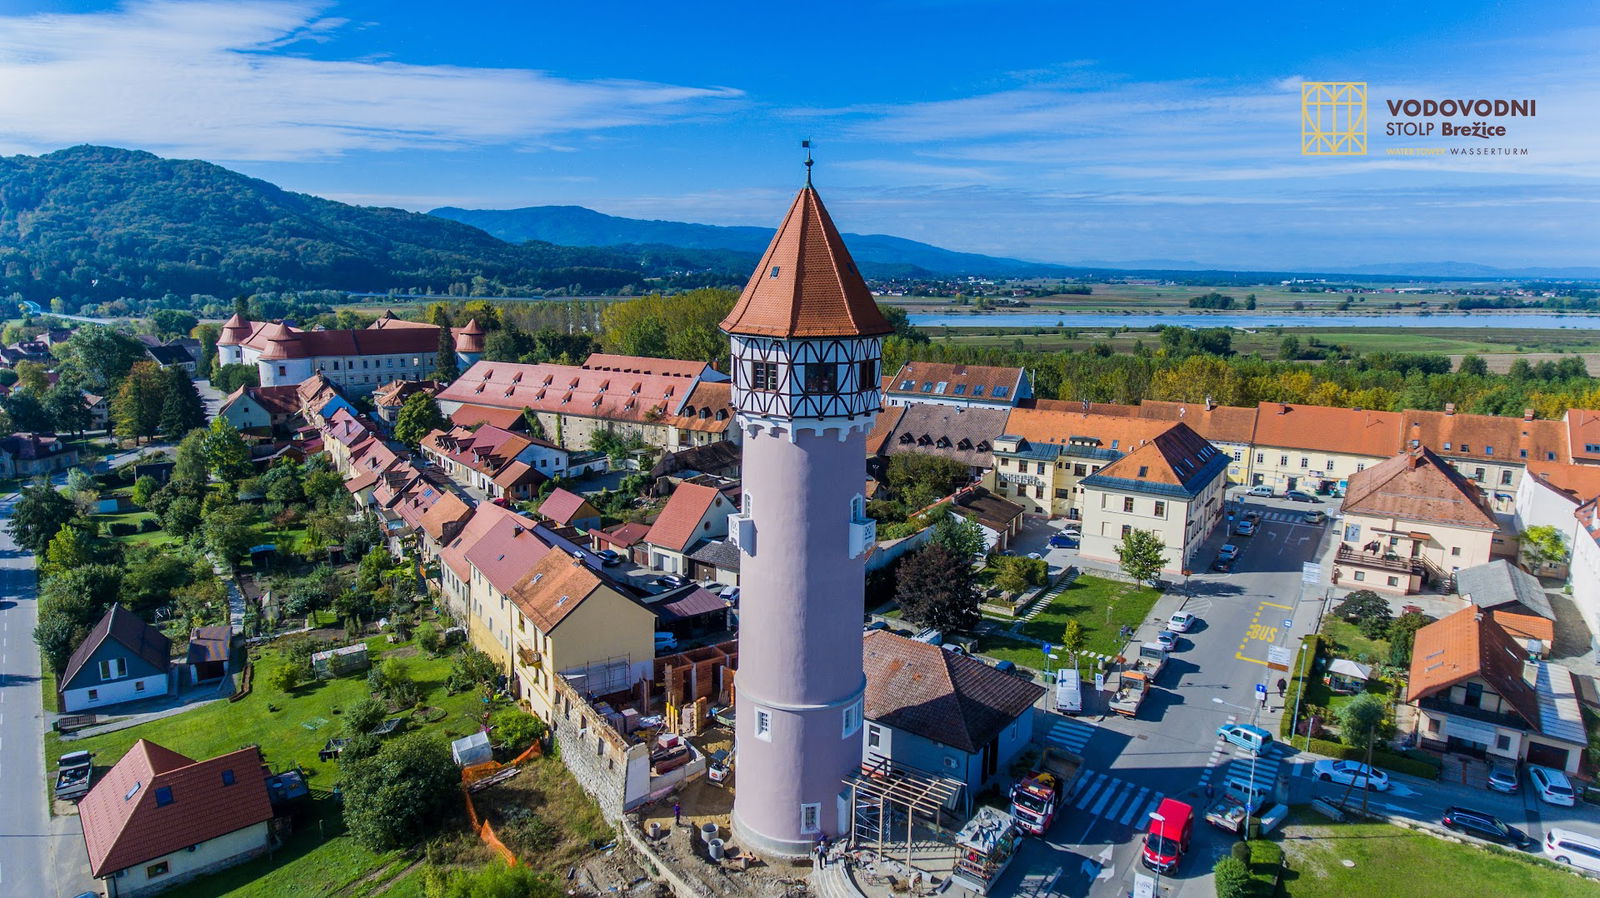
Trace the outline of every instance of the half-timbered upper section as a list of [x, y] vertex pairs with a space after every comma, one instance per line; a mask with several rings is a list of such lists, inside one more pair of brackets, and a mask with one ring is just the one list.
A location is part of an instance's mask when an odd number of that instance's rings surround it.
[[881, 410], [880, 368], [881, 337], [865, 337], [786, 340], [736, 335], [732, 337], [733, 405], [744, 418], [790, 419], [797, 428], [820, 429], [829, 421], [870, 430], [873, 416]]
[[816, 192], [809, 184], [799, 192], [758, 266], [729, 315], [721, 323], [721, 328], [732, 335], [781, 338], [864, 337], [885, 335], [893, 329], [883, 316]]

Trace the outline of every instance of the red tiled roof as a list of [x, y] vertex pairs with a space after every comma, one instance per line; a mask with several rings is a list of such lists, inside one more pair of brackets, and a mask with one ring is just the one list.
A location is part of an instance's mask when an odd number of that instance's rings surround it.
[[884, 454], [887, 447], [886, 442], [892, 436], [905, 412], [906, 406], [890, 406], [886, 405], [876, 417], [873, 428], [869, 432], [866, 439], [866, 453], [869, 457]]
[[646, 538], [651, 525], [639, 522], [628, 522], [598, 531], [591, 531], [589, 535], [597, 541], [603, 542], [618, 549], [627, 549]]
[[421, 526], [425, 533], [436, 542], [442, 540], [448, 525], [461, 523], [472, 514], [472, 508], [454, 493], [446, 492], [421, 516]]
[[865, 636], [863, 659], [867, 682], [864, 717], [966, 752], [978, 752], [1044, 694], [1044, 687], [997, 670], [982, 662], [932, 645], [883, 631], [875, 631]]
[[494, 509], [490, 513], [493, 517], [489, 525], [478, 532], [475, 540], [465, 547], [465, 557], [499, 592], [508, 594], [518, 581], [551, 550], [551, 546], [536, 535], [533, 521], [511, 511], [494, 506], [480, 504], [474, 518], [485, 513], [485, 508]]
[[198, 762], [141, 738], [87, 795], [78, 807], [92, 874], [98, 878], [272, 819], [273, 814], [263, 775], [263, 762], [259, 749], [252, 747]]
[[1291, 448], [1386, 459], [1402, 448], [1405, 418], [1399, 413], [1383, 411], [1350, 409], [1271, 402], [1258, 404], [1253, 442], [1258, 447]]
[[1554, 622], [1542, 617], [1498, 610], [1490, 611], [1493, 620], [1513, 638], [1521, 640], [1532, 639], [1540, 641], [1546, 647], [1552, 646], [1554, 636]]
[[603, 419], [654, 422], [664, 415], [677, 414], [694, 381], [689, 377], [668, 374], [632, 373], [549, 364], [527, 364], [479, 361], [436, 397], [442, 401], [520, 410], [524, 408]]
[[1164, 421], [1052, 409], [1014, 408], [1009, 411], [1004, 434], [1023, 437], [1033, 443], [1069, 444], [1075, 438], [1088, 438], [1099, 441], [1097, 447], [1127, 453], [1170, 428], [1172, 424]]
[[1455, 684], [1474, 676], [1482, 678], [1493, 691], [1507, 701], [1522, 718], [1535, 728], [1540, 726], [1538, 698], [1523, 677], [1523, 663], [1526, 653], [1502, 627], [1476, 607], [1470, 606], [1417, 630], [1415, 635], [1408, 698], [1413, 702], [1448, 689]]
[[815, 190], [809, 184], [799, 192], [756, 269], [729, 315], [721, 323], [721, 328], [732, 334], [785, 338], [882, 335], [893, 331], [883, 316]]
[[1525, 473], [1551, 489], [1564, 495], [1576, 505], [1600, 495], [1600, 466], [1588, 465], [1546, 463], [1540, 464], [1530, 463]]
[[585, 600], [601, 586], [603, 580], [580, 559], [571, 557], [561, 552], [549, 552], [523, 574], [506, 594], [517, 606], [542, 632], [549, 634]]
[[1250, 445], [1253, 438], [1258, 408], [1212, 405], [1209, 409], [1205, 402], [1192, 403], [1154, 400], [1143, 400], [1132, 412], [1142, 418], [1184, 423], [1208, 441]]
[[681, 429], [701, 432], [724, 433], [735, 416], [731, 395], [731, 381], [702, 381], [696, 384], [685, 398], [679, 414], [663, 416], [661, 423]]
[[[1118, 478], [1129, 481], [1177, 486], [1186, 486], [1218, 456], [1216, 448], [1183, 422], [1169, 425], [1163, 432], [1101, 469], [1092, 479], [1097, 481], [1108, 478]], [[1222, 472], [1220, 467], [1215, 471], [1219, 476]]]
[[459, 426], [472, 427], [482, 424], [486, 424], [509, 430], [517, 426], [523, 420], [521, 408], [496, 408], [482, 405], [464, 404], [450, 415], [451, 422]]
[[683, 482], [678, 485], [660, 514], [652, 525], [646, 540], [649, 544], [675, 551], [683, 551], [700, 536], [699, 524], [721, 494], [717, 489], [705, 485]]
[[884, 393], [911, 398], [923, 397], [929, 399], [940, 397], [1012, 404], [1018, 399], [1016, 394], [1021, 387], [1024, 371], [1019, 367], [992, 367], [945, 363], [915, 361], [905, 363], [889, 381]]
[[1499, 530], [1496, 519], [1480, 505], [1481, 491], [1429, 448], [1424, 446], [1400, 454], [1351, 476], [1341, 510], [1347, 514], [1383, 517], [1416, 524], [1437, 524], [1475, 529]]
[[1590, 451], [1589, 446], [1600, 447], [1600, 411], [1577, 409], [1568, 409], [1564, 421], [1567, 433], [1568, 453], [1572, 460], [1593, 463], [1600, 462], [1600, 451]]
[[706, 375], [709, 367], [704, 362], [602, 353], [591, 353], [580, 367], [587, 370], [664, 376], [682, 378], [699, 378]]
[[1565, 427], [1560, 421], [1409, 409], [1400, 413], [1405, 421], [1407, 448], [1415, 444], [1426, 445], [1444, 457], [1508, 463], [1565, 463], [1569, 461]]
[[561, 488], [556, 488], [546, 498], [539, 508], [538, 513], [543, 517], [562, 525], [569, 524], [580, 516], [592, 516], [598, 513], [583, 496]]

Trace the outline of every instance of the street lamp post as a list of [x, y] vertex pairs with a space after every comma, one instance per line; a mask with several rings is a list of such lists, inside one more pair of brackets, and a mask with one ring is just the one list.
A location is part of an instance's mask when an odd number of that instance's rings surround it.
[[[1164, 825], [1166, 818], [1158, 812], [1152, 812], [1150, 815], [1151, 820], [1163, 824], [1159, 829], [1163, 834], [1161, 838], [1165, 839], [1165, 829]], [[1156, 875], [1155, 884], [1155, 892], [1158, 897], [1160, 896], [1160, 873], [1159, 864], [1153, 868]], [[1146, 837], [1148, 840], [1148, 832]]]

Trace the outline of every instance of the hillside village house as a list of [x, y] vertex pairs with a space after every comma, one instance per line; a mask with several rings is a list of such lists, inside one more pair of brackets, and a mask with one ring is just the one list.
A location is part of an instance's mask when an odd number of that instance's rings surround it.
[[546, 440], [518, 434], [485, 423], [474, 429], [457, 426], [447, 431], [435, 430], [423, 439], [420, 447], [423, 455], [441, 467], [453, 480], [479, 490], [492, 498], [504, 497], [521, 500], [530, 499], [541, 482], [567, 474], [568, 452]]
[[868, 437], [868, 453], [887, 459], [906, 454], [932, 455], [957, 462], [965, 468], [969, 480], [977, 481], [993, 467], [993, 442], [1005, 432], [1009, 413], [1006, 409], [978, 407], [956, 407], [940, 404], [916, 402], [903, 406], [885, 408]]
[[1530, 659], [1527, 652], [1491, 615], [1472, 605], [1422, 628], [1416, 633], [1407, 699], [1418, 709], [1417, 730], [1424, 747], [1482, 758], [1506, 758], [1575, 773], [1588, 742], [1571, 673], [1565, 667]]
[[1335, 584], [1401, 594], [1417, 593], [1426, 582], [1449, 582], [1456, 570], [1487, 563], [1494, 554], [1514, 555], [1515, 542], [1501, 535], [1499, 522], [1488, 509], [1480, 489], [1425, 445], [1395, 456], [1352, 476], [1342, 508], [1342, 544], [1337, 551]]
[[[421, 380], [434, 368], [439, 344], [439, 328], [427, 323], [405, 321], [387, 313], [365, 329], [305, 331], [280, 322], [251, 322], [236, 314], [224, 322], [217, 344], [219, 364], [251, 364], [257, 366], [261, 386], [296, 385], [319, 374], [346, 391], [363, 395], [394, 379]], [[453, 331], [458, 364], [466, 368], [482, 356], [484, 331], [473, 321]]]
[[0, 476], [24, 478], [50, 474], [77, 466], [79, 459], [78, 449], [68, 446], [53, 433], [33, 433], [17, 432], [0, 439]]
[[591, 355], [582, 366], [479, 361], [437, 396], [441, 410], [459, 424], [458, 413], [469, 408], [489, 408], [522, 414], [525, 408], [532, 412], [551, 441], [569, 449], [589, 449], [596, 434], [606, 431], [621, 439], [635, 438], [648, 445], [671, 450], [728, 437], [732, 414], [730, 391], [714, 385], [701, 390], [702, 383], [724, 384], [728, 377], [703, 363], [597, 354]]
[[1526, 470], [1533, 465], [1566, 465], [1571, 461], [1566, 446], [1566, 426], [1560, 421], [1535, 419], [1533, 409], [1527, 409], [1521, 418], [1457, 413], [1453, 403], [1447, 403], [1443, 412], [1408, 410], [1400, 413], [1406, 425], [1405, 448], [1410, 449], [1425, 445], [1447, 461], [1483, 491], [1491, 509], [1502, 514], [1513, 511], [1517, 492]]
[[91, 874], [105, 883], [107, 898], [127, 898], [158, 893], [205, 874], [232, 866], [268, 852], [271, 842], [269, 825], [274, 815], [265, 779], [262, 752], [253, 746], [199, 762], [141, 738], [104, 776], [80, 803], [78, 808]]
[[1167, 550], [1163, 572], [1177, 574], [1189, 568], [1192, 557], [1223, 516], [1229, 459], [1185, 424], [1178, 423], [1081, 481], [1083, 523], [1080, 553], [1083, 557], [1116, 563], [1116, 548], [1130, 531], [1137, 529], [1155, 532]]
[[905, 363], [893, 376], [885, 379], [884, 402], [885, 406], [905, 406], [914, 403], [951, 406], [1008, 409], [1032, 397], [1032, 384], [1023, 368], [975, 366], [918, 361]]
[[1001, 672], [981, 661], [884, 631], [874, 631], [865, 636], [863, 659], [867, 683], [864, 704], [865, 731], [862, 744], [863, 762], [885, 757], [902, 766], [956, 779], [965, 783], [969, 798], [981, 791], [986, 783], [1007, 772], [1011, 762], [1031, 741], [1033, 733], [1033, 705], [1046, 691], [1030, 681]]
[[250, 432], [265, 435], [284, 427], [300, 413], [302, 405], [298, 385], [263, 387], [243, 385], [227, 396], [219, 407], [217, 415], [227, 420], [241, 433]]
[[733, 503], [716, 488], [696, 483], [684, 482], [678, 485], [644, 539], [648, 549], [649, 568], [661, 572], [686, 575], [690, 574], [689, 556], [701, 542], [721, 539], [728, 535], [728, 516], [737, 511]]
[[1400, 413], [1264, 402], [1258, 405], [1253, 440], [1253, 459], [1249, 472], [1249, 485], [1267, 485], [1280, 494], [1291, 489], [1324, 494], [1345, 491], [1351, 476], [1394, 455], [1401, 448], [1404, 420]]
[[166, 695], [173, 687], [170, 639], [118, 602], [112, 605], [74, 651], [61, 675], [58, 685], [59, 705], [63, 712], [77, 712]]

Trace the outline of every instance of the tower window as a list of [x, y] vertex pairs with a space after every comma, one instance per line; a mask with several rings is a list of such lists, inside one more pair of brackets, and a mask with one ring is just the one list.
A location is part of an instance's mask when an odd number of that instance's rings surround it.
[[778, 367], [776, 363], [752, 361], [750, 365], [750, 388], [754, 390], [771, 391], [778, 389]]
[[807, 363], [804, 369], [804, 390], [808, 393], [832, 393], [837, 391], [837, 366], [829, 363]]
[[878, 363], [876, 359], [868, 359], [858, 362], [858, 390], [876, 389], [878, 385]]
[[772, 739], [771, 726], [772, 722], [770, 710], [757, 708], [754, 715], [754, 735], [758, 738], [768, 741]]
[[801, 832], [807, 834], [820, 832], [820, 823], [821, 803], [806, 803], [801, 805]]

